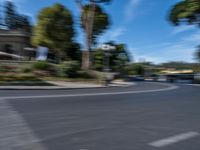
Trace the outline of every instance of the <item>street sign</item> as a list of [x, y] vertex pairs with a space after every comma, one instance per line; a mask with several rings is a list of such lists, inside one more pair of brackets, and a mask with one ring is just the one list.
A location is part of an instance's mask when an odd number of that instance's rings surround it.
[[105, 51], [108, 51], [116, 49], [115, 48], [115, 46], [113, 46], [106, 44], [102, 44], [100, 48]]
[[48, 48], [43, 46], [39, 46], [37, 49], [36, 61], [37, 60], [42, 61], [46, 61], [48, 56], [48, 53], [49, 49]]

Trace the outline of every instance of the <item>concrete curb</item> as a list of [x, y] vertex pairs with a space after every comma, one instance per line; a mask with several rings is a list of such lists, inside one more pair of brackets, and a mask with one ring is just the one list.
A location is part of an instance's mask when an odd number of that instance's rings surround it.
[[200, 84], [184, 84], [186, 85], [193, 86], [200, 87]]
[[74, 87], [58, 86], [0, 86], [0, 90], [66, 90], [81, 89], [87, 89], [100, 88], [104, 88], [119, 87], [127, 87], [131, 86], [136, 85], [136, 83], [126, 82], [121, 83], [123, 82], [119, 83], [113, 83], [108, 86], [99, 85], [98, 87], [98, 85], [82, 87], [81, 86], [79, 87]]

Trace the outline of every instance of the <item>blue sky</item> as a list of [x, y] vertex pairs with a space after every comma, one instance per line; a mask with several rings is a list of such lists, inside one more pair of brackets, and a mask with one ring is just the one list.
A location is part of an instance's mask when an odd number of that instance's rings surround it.
[[[99, 39], [100, 43], [112, 40], [126, 44], [131, 54], [133, 60], [138, 61], [144, 60], [149, 61], [156, 63], [160, 63], [170, 61], [181, 61], [194, 62], [195, 60], [194, 54], [196, 46], [200, 43], [200, 30], [195, 26], [185, 26], [185, 25], [177, 27], [172, 26], [167, 20], [168, 13], [172, 5], [181, 0], [113, 0], [113, 2], [109, 5], [104, 6], [105, 11], [109, 13], [111, 20], [112, 24], [109, 30], [102, 35]], [[24, 13], [31, 16], [33, 22], [35, 22], [36, 17], [39, 10], [46, 6], [50, 6], [54, 3], [59, 2], [63, 4], [70, 9], [73, 13], [75, 19], [78, 20], [79, 13], [75, 4], [73, 0], [13, 0], [17, 6], [20, 13]], [[84, 44], [84, 39], [80, 29], [79, 29], [77, 34], [79, 35], [77, 41]], [[76, 25], [77, 29], [80, 26]], [[1, 2], [5, 0], [0, 0]]]

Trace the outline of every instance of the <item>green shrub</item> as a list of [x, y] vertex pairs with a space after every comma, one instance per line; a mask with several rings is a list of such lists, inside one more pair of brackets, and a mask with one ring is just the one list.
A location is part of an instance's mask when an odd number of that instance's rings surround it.
[[78, 76], [78, 71], [80, 70], [80, 66], [79, 62], [75, 61], [70, 61], [66, 62], [63, 62], [59, 67], [59, 68], [63, 75], [69, 77], [70, 78], [74, 78]]
[[0, 73], [14, 72], [18, 71], [17, 70], [17, 66], [13, 65], [0, 65]]
[[33, 68], [37, 70], [41, 70], [48, 71], [51, 67], [51, 66], [48, 62], [44, 61], [38, 61], [33, 64]]
[[24, 73], [28, 73], [32, 72], [32, 69], [30, 68], [25, 68], [21, 71]]
[[79, 74], [79, 78], [90, 79], [95, 79], [95, 76], [90, 73], [86, 71], [80, 71]]

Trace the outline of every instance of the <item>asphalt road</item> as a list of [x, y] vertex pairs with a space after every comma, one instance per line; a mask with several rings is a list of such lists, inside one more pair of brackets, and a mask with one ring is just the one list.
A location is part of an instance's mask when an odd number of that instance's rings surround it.
[[[2, 122], [2, 115], [0, 118], [0, 126], [4, 121], [4, 126], [0, 127], [0, 132], [5, 131], [4, 136], [0, 136], [0, 150], [22, 150], [25, 145], [24, 150], [115, 150], [200, 150], [200, 86], [182, 85], [176, 85], [140, 82], [136, 85], [128, 87], [120, 87], [74, 90], [31, 90], [17, 91], [13, 90], [9, 91], [5, 90], [0, 92], [0, 113], [6, 111], [5, 116], [9, 114]], [[4, 140], [9, 130], [10, 136], [18, 135], [18, 137]], [[12, 121], [7, 127], [5, 124], [9, 122], [10, 117]], [[30, 146], [31, 142], [39, 144]], [[15, 144], [9, 142], [9, 140], [15, 141]], [[23, 136], [20, 141], [19, 134]], [[6, 148], [5, 140], [8, 143]], [[1, 108], [7, 108], [2, 111]], [[17, 135], [12, 133], [13, 132], [17, 133]], [[19, 115], [13, 115], [14, 113]]]

